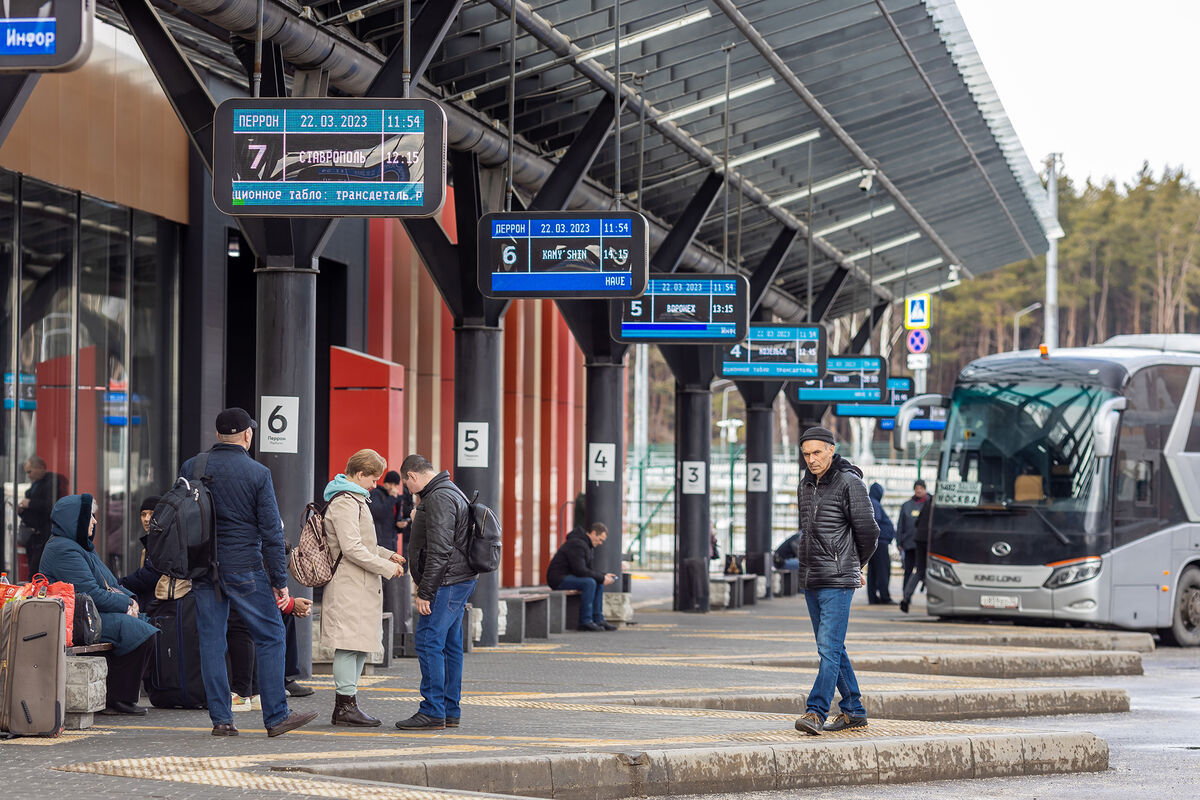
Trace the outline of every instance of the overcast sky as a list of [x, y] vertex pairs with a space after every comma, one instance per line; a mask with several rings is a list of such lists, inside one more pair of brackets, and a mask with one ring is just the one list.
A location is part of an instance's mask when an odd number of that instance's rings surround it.
[[1194, 179], [1200, 180], [1200, 104], [1197, 80], [1200, 76], [1200, 0], [956, 0], [991, 79], [1030, 158], [1038, 168], [1049, 152], [1062, 152], [1067, 174], [1077, 181], [1110, 176], [1127, 183], [1147, 160], [1157, 176], [1165, 165], [1185, 167]]

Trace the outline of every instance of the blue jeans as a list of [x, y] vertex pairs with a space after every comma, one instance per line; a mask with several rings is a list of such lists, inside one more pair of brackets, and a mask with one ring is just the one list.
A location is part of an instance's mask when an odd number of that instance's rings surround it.
[[235, 609], [244, 622], [254, 642], [264, 724], [267, 729], [285, 720], [289, 714], [284, 686], [285, 630], [267, 574], [263, 569], [240, 572], [227, 572], [220, 575], [221, 593], [219, 600], [212, 582], [205, 580], [193, 581], [192, 591], [196, 599], [197, 622], [201, 663], [208, 708], [213, 724], [229, 724], [233, 722], [229, 682], [225, 659], [227, 645], [226, 634], [230, 606]]
[[799, 570], [799, 557], [785, 559], [782, 568], [785, 570], [794, 572]]
[[848, 716], [865, 717], [859, 687], [844, 645], [848, 624], [853, 588], [817, 588], [804, 591], [820, 659], [817, 677], [807, 699], [806, 711], [824, 717], [830, 712], [835, 685], [841, 696], [839, 707]]
[[557, 589], [566, 590], [579, 590], [581, 594], [580, 599], [579, 624], [583, 625], [590, 622], [600, 625], [604, 625], [606, 621], [603, 614], [603, 601], [604, 593], [603, 584], [590, 577], [581, 577], [573, 575], [568, 575], [562, 579]]
[[460, 707], [463, 660], [463, 620], [464, 608], [476, 585], [476, 579], [439, 588], [431, 604], [431, 615], [419, 615], [415, 633], [415, 647], [421, 670], [421, 693], [423, 698], [419, 712], [433, 718], [461, 717]]

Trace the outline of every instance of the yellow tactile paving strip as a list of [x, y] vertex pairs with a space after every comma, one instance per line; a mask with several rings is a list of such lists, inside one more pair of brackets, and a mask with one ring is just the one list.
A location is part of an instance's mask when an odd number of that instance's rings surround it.
[[3, 741], [0, 746], [16, 745], [27, 746], [49, 746], [73, 743], [109, 732], [104, 730], [91, 729], [80, 731], [65, 731], [55, 738], [29, 737], [20, 737]]

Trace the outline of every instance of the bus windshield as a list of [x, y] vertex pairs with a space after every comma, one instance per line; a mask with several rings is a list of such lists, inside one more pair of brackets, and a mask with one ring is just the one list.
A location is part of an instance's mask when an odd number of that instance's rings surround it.
[[1093, 418], [1102, 403], [1117, 395], [1101, 386], [1068, 382], [999, 382], [958, 384], [951, 399], [936, 495], [939, 506], [973, 507], [993, 509], [1030, 507], [1051, 512], [1102, 512], [1107, 497], [1107, 460], [1101, 465], [1094, 456]]

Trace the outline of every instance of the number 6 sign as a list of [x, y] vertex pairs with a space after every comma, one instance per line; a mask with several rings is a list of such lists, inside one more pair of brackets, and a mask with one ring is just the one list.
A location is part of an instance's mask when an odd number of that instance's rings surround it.
[[257, 434], [260, 452], [291, 453], [298, 453], [299, 407], [299, 396], [262, 396], [259, 416], [260, 428]]

